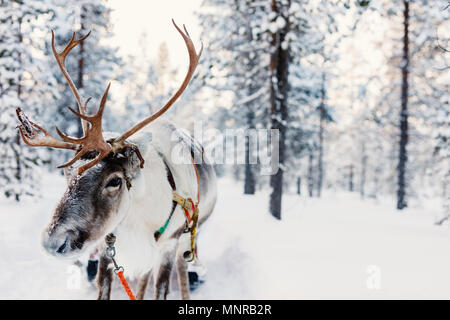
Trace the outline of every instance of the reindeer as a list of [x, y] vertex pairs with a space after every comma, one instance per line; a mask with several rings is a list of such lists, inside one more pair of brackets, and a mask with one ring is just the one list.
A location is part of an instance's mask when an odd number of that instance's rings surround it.
[[198, 55], [185, 27], [184, 32], [172, 21], [175, 27], [185, 41], [190, 61], [187, 73], [180, 87], [163, 107], [122, 134], [102, 132], [102, 118], [110, 85], [106, 88], [96, 115], [87, 115], [87, 105], [90, 98], [83, 102], [65, 66], [65, 60], [70, 51], [88, 37], [90, 33], [75, 41], [75, 34], [61, 53], [55, 49], [55, 36], [52, 30], [52, 50], [61, 71], [68, 83], [80, 110], [69, 109], [80, 118], [83, 131], [83, 138], [69, 137], [56, 128], [61, 141], [42, 127], [29, 119], [21, 109], [17, 109], [19, 133], [26, 144], [34, 147], [41, 146], [74, 150], [75, 157], [61, 166], [67, 179], [67, 189], [53, 211], [50, 222], [42, 234], [42, 244], [47, 252], [59, 258], [76, 258], [99, 248], [103, 253], [100, 258], [97, 278], [98, 290], [98, 299], [110, 299], [111, 285], [113, 278], [113, 261], [107, 253], [104, 238], [109, 235], [115, 235], [115, 259], [126, 268], [127, 275], [139, 278], [137, 298], [142, 300], [151, 274], [153, 278], [155, 299], [167, 299], [171, 271], [175, 263], [182, 300], [189, 298], [187, 270], [187, 261], [195, 258], [195, 240], [196, 224], [201, 225], [212, 213], [216, 200], [216, 177], [213, 167], [204, 156], [202, 146], [186, 133], [176, 129], [174, 125], [161, 119], [146, 127], [169, 109], [186, 88], [197, 66], [203, 47]]

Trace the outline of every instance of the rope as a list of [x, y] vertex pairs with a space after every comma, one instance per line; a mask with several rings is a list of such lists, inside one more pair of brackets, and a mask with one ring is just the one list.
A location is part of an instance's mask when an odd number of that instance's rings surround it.
[[123, 271], [121, 270], [117, 272], [116, 273], [122, 285], [128, 296], [130, 300], [136, 300], [135, 296], [133, 295], [132, 291], [123, 274]]
[[118, 277], [120, 281], [130, 300], [136, 300], [135, 296], [134, 296], [130, 287], [125, 278], [123, 273], [124, 269], [122, 266], [119, 266], [114, 258], [116, 253], [115, 250], [114, 244], [116, 240], [116, 238], [114, 234], [110, 233], [105, 237], [105, 241], [107, 245], [107, 247], [105, 251], [105, 255], [112, 260], [115, 268], [114, 271]]

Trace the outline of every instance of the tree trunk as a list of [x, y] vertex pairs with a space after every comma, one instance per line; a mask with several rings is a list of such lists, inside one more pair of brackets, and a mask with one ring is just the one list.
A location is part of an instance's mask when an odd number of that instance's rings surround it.
[[[83, 82], [83, 77], [85, 72], [84, 63], [85, 65], [84, 56], [85, 51], [84, 42], [86, 41], [82, 41], [79, 46], [80, 50], [79, 52], [77, 82], [77, 86], [80, 91], [80, 94], [82, 94], [84, 85]], [[87, 10], [85, 6], [82, 6], [81, 9], [80, 19], [81, 25], [81, 34], [83, 37], [86, 33], [85, 27], [86, 11]], [[78, 129], [78, 136], [81, 137], [83, 136], [83, 130], [82, 121], [78, 121], [79, 124]]]
[[[251, 195], [255, 194], [256, 184], [254, 170], [254, 164], [252, 164], [250, 160], [255, 155], [251, 155], [250, 153], [253, 149], [250, 144], [256, 142], [254, 141], [250, 141], [250, 135], [246, 133], [245, 140], [246, 138], [245, 145], [245, 171], [244, 190], [244, 194], [251, 194]], [[251, 115], [247, 114], [248, 117], [251, 117]], [[249, 129], [253, 126], [249, 125]]]
[[[279, 165], [279, 169], [275, 174], [271, 176], [270, 183], [272, 190], [270, 197], [270, 213], [277, 219], [281, 219], [281, 210], [283, 186], [283, 173], [285, 161], [286, 122], [288, 117], [287, 102], [287, 97], [289, 88], [288, 83], [288, 77], [290, 57], [288, 49], [281, 46], [289, 30], [289, 23], [285, 17], [286, 22], [285, 26], [272, 35], [270, 63], [270, 70], [271, 74], [270, 83], [271, 120], [271, 129], [279, 131], [278, 153]], [[282, 14], [281, 3], [276, 0], [272, 0], [272, 8], [276, 18]], [[284, 11], [288, 10], [290, 6], [290, 1], [287, 1], [282, 7], [288, 6]]]
[[321, 102], [319, 108], [320, 115], [319, 130], [319, 147], [318, 162], [318, 166], [317, 171], [318, 169], [317, 192], [317, 196], [320, 197], [321, 195], [323, 180], [323, 142], [323, 138], [325, 122], [325, 93], [326, 95], [325, 88], [325, 73], [322, 73], [321, 99]]
[[[18, 33], [17, 35], [18, 43], [21, 44], [23, 43], [23, 37], [22, 28], [23, 18], [21, 17], [19, 17], [17, 22], [18, 24]], [[18, 76], [17, 89], [17, 95], [19, 100], [21, 100], [22, 90], [22, 76], [21, 72]], [[23, 61], [22, 60], [22, 54], [20, 51], [18, 54], [18, 61], [20, 66], [22, 66]]]
[[354, 175], [354, 167], [355, 166], [351, 165], [349, 167], [349, 191], [352, 192], [354, 191], [354, 185], [353, 181]]
[[[245, 139], [246, 139], [245, 148], [245, 169], [244, 190], [244, 194], [248, 194], [252, 195], [255, 194], [256, 185], [255, 172], [255, 166], [250, 159], [253, 159], [255, 155], [252, 155], [251, 153], [255, 146], [256, 141], [251, 141], [251, 134], [247, 133]], [[255, 121], [254, 102], [250, 100], [246, 105], [247, 111], [246, 115], [247, 129], [255, 129]], [[246, 56], [248, 60], [248, 64], [246, 67], [248, 71], [252, 71], [255, 66], [255, 61], [256, 53], [253, 57], [249, 52]], [[247, 35], [247, 39], [249, 42], [253, 41], [253, 36], [251, 27], [249, 22], [247, 23], [246, 30]], [[248, 87], [247, 91], [248, 97], [254, 94], [256, 90], [255, 85], [252, 81]], [[250, 3], [245, 4], [249, 5]], [[247, 20], [250, 22], [250, 19]]]
[[407, 207], [406, 192], [406, 180], [405, 180], [407, 160], [408, 125], [408, 85], [409, 63], [409, 0], [404, 0], [404, 19], [403, 56], [401, 67], [402, 78], [401, 101], [400, 124], [400, 140], [399, 151], [398, 174], [397, 199], [397, 209], [401, 210]]
[[301, 195], [301, 177], [298, 177], [297, 180], [297, 194], [300, 195]]
[[365, 144], [364, 142], [362, 145], [362, 150], [361, 167], [361, 171], [360, 190], [360, 195], [363, 200], [365, 196], [366, 172], [367, 172], [367, 158]]
[[[18, 182], [22, 182], [22, 161], [19, 150], [21, 148], [20, 143], [21, 145], [21, 140], [19, 131], [17, 131], [15, 141], [11, 143], [11, 147], [15, 155], [16, 165], [16, 171], [15, 176]], [[19, 101], [21, 101], [22, 95], [22, 74], [18, 74], [17, 91], [17, 97]], [[20, 16], [18, 19], [18, 43], [21, 44], [23, 43], [22, 24], [23, 20]], [[22, 54], [19, 52], [18, 59], [20, 66], [22, 66]], [[15, 195], [15, 199], [18, 203], [20, 200], [20, 196], [17, 192]]]
[[308, 189], [309, 197], [313, 197], [314, 184], [313, 165], [313, 152], [314, 151], [310, 150], [308, 161]]

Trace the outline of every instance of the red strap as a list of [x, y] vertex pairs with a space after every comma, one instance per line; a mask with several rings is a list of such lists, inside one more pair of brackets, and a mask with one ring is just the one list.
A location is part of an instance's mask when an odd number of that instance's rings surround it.
[[[185, 208], [183, 208], [183, 209], [185, 213], [185, 215], [188, 221], [188, 223], [190, 223], [193, 217], [193, 216], [191, 217], [188, 210]], [[189, 198], [186, 200], [189, 201], [191, 203], [193, 215], [195, 214], [196, 206], [196, 204], [191, 200], [193, 199]]]
[[189, 214], [188, 210], [183, 208], [186, 218], [189, 224], [190, 224], [191, 220], [190, 214]]
[[193, 165], [196, 176], [197, 184], [197, 205], [199, 204], [200, 200], [200, 184], [198, 171], [196, 166], [194, 162], [194, 158], [195, 157], [191, 156], [192, 164]]
[[128, 284], [123, 274], [123, 271], [119, 271], [116, 273], [120, 281], [130, 300], [136, 300], [136, 299], [131, 290], [131, 289]]

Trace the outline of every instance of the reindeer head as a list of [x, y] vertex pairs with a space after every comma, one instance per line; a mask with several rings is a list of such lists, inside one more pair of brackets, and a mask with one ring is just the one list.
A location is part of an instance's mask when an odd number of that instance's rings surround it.
[[[20, 124], [18, 128], [23, 141], [29, 146], [43, 146], [75, 150], [75, 157], [58, 168], [65, 168], [65, 173], [68, 183], [68, 187], [64, 195], [54, 210], [50, 223], [43, 232], [42, 242], [45, 249], [50, 253], [57, 256], [73, 256], [81, 253], [90, 244], [96, 243], [115, 228], [125, 216], [130, 202], [130, 195], [128, 191], [131, 185], [130, 181], [139, 174], [139, 169], [144, 167], [144, 160], [138, 147], [125, 140], [167, 111], [183, 92], [187, 86], [197, 66], [202, 50], [198, 55], [185, 27], [183, 32], [172, 20], [174, 25], [185, 41], [190, 59], [189, 68], [184, 80], [180, 87], [164, 106], [155, 113], [144, 119], [121, 135], [105, 140], [102, 129], [102, 118], [110, 85], [106, 89], [101, 100], [99, 108], [96, 114], [92, 116], [87, 115], [87, 107], [90, 97], [83, 102], [74, 84], [65, 67], [65, 59], [69, 52], [86, 38], [89, 34], [75, 41], [75, 34], [62, 52], [58, 53], [55, 47], [55, 38], [52, 30], [52, 50], [61, 71], [68, 83], [77, 103], [79, 111], [68, 108], [80, 118], [84, 136], [80, 138], [69, 137], [56, 128], [57, 133], [63, 140], [56, 138], [36, 123], [30, 121], [19, 107], [16, 111]], [[72, 166], [78, 161], [83, 163], [76, 168]]]
[[[56, 256], [71, 257], [83, 252], [85, 248], [96, 244], [107, 234], [113, 231], [116, 226], [125, 218], [132, 199], [130, 192], [131, 182], [139, 173], [140, 167], [140, 161], [132, 149], [123, 149], [118, 154], [106, 157], [96, 165], [79, 175], [77, 168], [69, 167], [64, 169], [67, 182], [67, 188], [64, 194], [54, 209], [50, 222], [42, 234], [42, 244], [47, 251]], [[80, 161], [92, 161], [96, 155], [87, 153]]]

